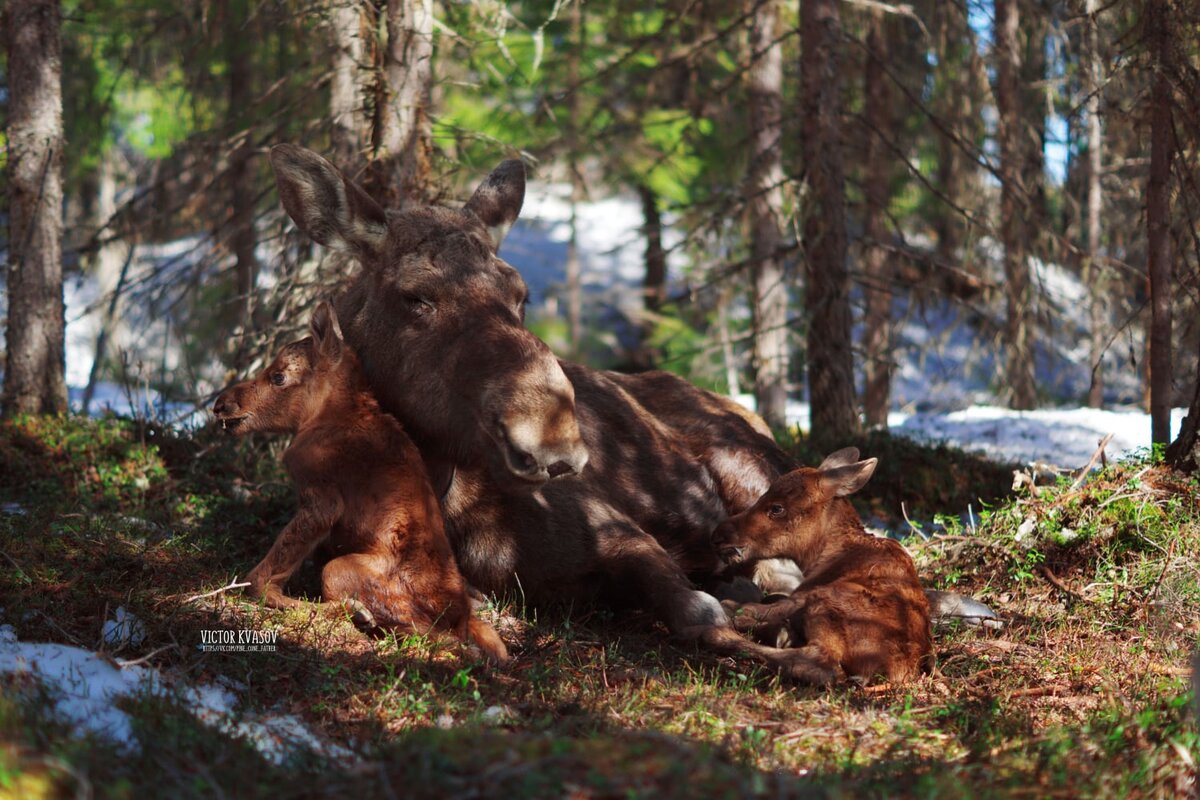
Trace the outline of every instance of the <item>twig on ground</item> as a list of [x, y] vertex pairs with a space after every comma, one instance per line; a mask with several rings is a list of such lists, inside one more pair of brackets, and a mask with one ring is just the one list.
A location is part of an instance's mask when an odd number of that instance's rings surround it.
[[1069, 588], [1048, 566], [1040, 565], [1037, 571], [1056, 589], [1065, 594], [1082, 602], [1090, 604], [1092, 602], [1079, 593]]
[[931, 538], [921, 531], [920, 528], [913, 523], [907, 514], [905, 504], [901, 501], [901, 508], [904, 519], [911, 529], [921, 537], [923, 541], [927, 541]]
[[1172, 563], [1173, 557], [1178, 539], [1172, 539], [1169, 544], [1163, 567], [1154, 583], [1146, 595], [1147, 602], [1151, 601], [1156, 596], [1168, 570]]
[[192, 596], [184, 600], [184, 603], [189, 603], [217, 595], [233, 589], [251, 586], [249, 582], [237, 582], [236, 577], [233, 582], [221, 588], [208, 592]]
[[162, 646], [139, 658], [130, 660], [117, 660], [116, 663], [121, 668], [125, 668], [142, 664], [146, 662], [150, 659], [159, 654], [166, 651], [176, 649], [177, 645], [173, 643]]
[[1081, 487], [1086, 478], [1090, 473], [1093, 466], [1102, 458], [1106, 448], [1113, 438], [1114, 434], [1110, 432], [1099, 443], [1098, 447], [1072, 484], [1069, 491], [1075, 491]]

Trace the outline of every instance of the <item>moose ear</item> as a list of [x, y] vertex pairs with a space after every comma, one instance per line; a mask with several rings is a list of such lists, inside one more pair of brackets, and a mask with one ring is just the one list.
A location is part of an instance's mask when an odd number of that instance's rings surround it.
[[818, 468], [821, 471], [847, 465], [857, 462], [860, 456], [860, 451], [855, 447], [847, 447], [830, 454], [825, 458]]
[[282, 204], [290, 217], [315, 242], [361, 258], [378, 255], [387, 236], [387, 221], [385, 211], [358, 185], [346, 178], [329, 162], [310, 150], [292, 144], [282, 144], [272, 148], [270, 155]]
[[333, 362], [337, 362], [341, 358], [344, 341], [342, 332], [335, 312], [329, 302], [321, 301], [314, 312], [310, 322], [310, 331], [319, 354]]
[[495, 168], [477, 189], [464, 207], [481, 220], [488, 229], [494, 250], [498, 250], [508, 231], [519, 215], [524, 199], [526, 183], [525, 168], [521, 160], [506, 160]]
[[865, 486], [874, 472], [878, 464], [878, 458], [871, 458], [866, 460], [831, 468], [822, 467], [820, 471], [822, 484], [827, 491], [836, 497], [845, 497], [855, 493]]

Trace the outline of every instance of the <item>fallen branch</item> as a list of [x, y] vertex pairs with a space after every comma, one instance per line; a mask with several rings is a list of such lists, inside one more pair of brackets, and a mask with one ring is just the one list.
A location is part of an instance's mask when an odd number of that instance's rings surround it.
[[189, 603], [217, 595], [233, 589], [251, 586], [249, 582], [237, 582], [236, 577], [233, 582], [221, 588], [212, 591], [187, 598], [183, 603]]
[[1082, 602], [1090, 604], [1092, 602], [1081, 594], [1071, 589], [1047, 566], [1041, 565], [1037, 570], [1053, 587], [1061, 592]]
[[1071, 486], [1069, 491], [1074, 491], [1080, 488], [1093, 467], [1103, 457], [1106, 448], [1113, 438], [1114, 434], [1110, 432], [1099, 443], [1098, 447]]
[[123, 668], [139, 665], [146, 662], [155, 656], [168, 650], [176, 649], [177, 645], [172, 643], [165, 645], [154, 650], [144, 656], [131, 660], [116, 660], [118, 667]]

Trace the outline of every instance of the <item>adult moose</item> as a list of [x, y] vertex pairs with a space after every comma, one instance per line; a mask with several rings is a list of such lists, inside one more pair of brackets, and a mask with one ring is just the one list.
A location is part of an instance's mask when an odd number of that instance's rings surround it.
[[316, 242], [351, 255], [362, 267], [335, 305], [347, 340], [360, 356], [367, 380], [383, 408], [396, 415], [419, 447], [441, 498], [448, 532], [461, 570], [471, 583], [484, 590], [518, 589], [533, 601], [606, 587], [638, 599], [678, 634], [696, 636], [723, 650], [743, 649], [718, 602], [691, 584], [688, 573], [711, 574], [717, 567], [708, 538], [728, 515], [749, 507], [778, 475], [796, 466], [765, 434], [761, 422], [729, 401], [663, 373], [619, 375], [559, 360], [524, 325], [525, 283], [495, 252], [524, 203], [525, 175], [520, 161], [506, 161], [490, 174], [462, 209], [419, 207], [386, 211], [318, 154], [293, 145], [279, 145], [271, 153], [282, 203], [294, 222]]

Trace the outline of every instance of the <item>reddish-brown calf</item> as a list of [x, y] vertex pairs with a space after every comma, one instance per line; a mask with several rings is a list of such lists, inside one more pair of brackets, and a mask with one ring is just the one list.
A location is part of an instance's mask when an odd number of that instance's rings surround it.
[[721, 559], [729, 564], [760, 558], [792, 558], [805, 575], [801, 584], [787, 599], [771, 604], [732, 605], [734, 627], [748, 633], [788, 626], [803, 645], [778, 657], [793, 677], [824, 686], [843, 676], [869, 679], [879, 676], [899, 682], [915, 679], [931, 655], [929, 607], [911, 558], [899, 543], [867, 533], [847, 497], [866, 484], [878, 463], [875, 458], [860, 462], [858, 450], [849, 448], [830, 455], [818, 468], [799, 468], [780, 477], [752, 507], [730, 518], [713, 532], [713, 542]]
[[249, 592], [273, 607], [291, 607], [302, 602], [283, 593], [284, 584], [319, 544], [332, 556], [321, 572], [325, 600], [344, 603], [364, 625], [426, 633], [439, 628], [475, 642], [492, 660], [507, 661], [506, 648], [492, 627], [472, 615], [464, 579], [459, 572], [444, 529], [442, 515], [418, 451], [396, 419], [382, 412], [368, 389], [354, 351], [346, 344], [331, 306], [321, 302], [311, 320], [311, 336], [286, 346], [264, 372], [221, 393], [213, 408], [217, 420], [236, 434], [259, 431], [295, 434], [283, 461], [299, 492], [300, 508], [262, 561], [248, 574]]

